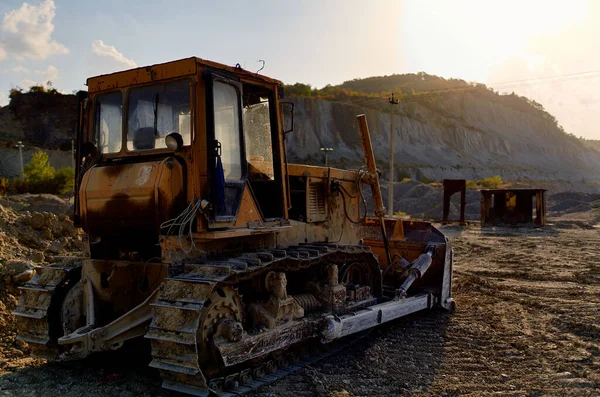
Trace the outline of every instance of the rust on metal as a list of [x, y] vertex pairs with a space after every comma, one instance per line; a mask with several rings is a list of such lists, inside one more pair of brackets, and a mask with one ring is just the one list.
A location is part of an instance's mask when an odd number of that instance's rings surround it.
[[466, 189], [466, 180], [462, 179], [443, 179], [442, 183], [443, 185], [443, 208], [442, 223], [445, 224], [449, 222], [449, 214], [451, 197], [456, 193], [460, 193], [460, 199], [459, 220], [460, 224], [465, 224]]
[[[481, 222], [482, 226], [493, 225], [505, 225], [534, 224], [538, 226], [544, 226], [546, 223], [546, 214], [545, 189], [508, 189], [481, 189]], [[535, 207], [535, 218], [533, 210]]]

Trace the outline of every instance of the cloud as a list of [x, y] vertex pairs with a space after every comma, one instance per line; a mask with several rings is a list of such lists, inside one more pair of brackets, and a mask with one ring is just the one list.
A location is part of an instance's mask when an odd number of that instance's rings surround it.
[[[38, 86], [40, 85], [45, 86], [48, 81], [55, 82], [59, 77], [59, 71], [54, 65], [50, 65], [44, 70], [35, 70], [28, 73], [36, 75], [34, 78], [28, 78], [21, 81], [20, 86], [26, 88], [33, 86]], [[19, 66], [15, 68], [13, 70], [21, 67]], [[23, 68], [21, 69], [28, 70]]]
[[15, 73], [22, 73], [27, 74], [31, 73], [30, 69], [28, 69], [22, 66], [23, 65], [19, 65], [17, 66], [12, 68], [11, 71]]
[[58, 79], [59, 73], [58, 69], [54, 66], [53, 65], [49, 65], [46, 70], [35, 70], [34, 73], [38, 76], [41, 81], [45, 82]]
[[7, 58], [12, 58], [17, 60], [32, 59], [45, 59], [51, 55], [60, 54], [66, 54], [70, 52], [65, 46], [52, 39], [52, 34], [54, 30], [53, 20], [56, 13], [56, 8], [54, 0], [43, 0], [36, 6], [24, 2], [20, 8], [10, 11], [5, 14], [1, 27], [3, 33], [0, 39], [0, 61]]
[[92, 43], [92, 49], [95, 55], [106, 57], [109, 57], [116, 61], [120, 64], [124, 66], [130, 68], [134, 68], [138, 66], [133, 60], [126, 57], [113, 46], [105, 44], [102, 40], [97, 40]]

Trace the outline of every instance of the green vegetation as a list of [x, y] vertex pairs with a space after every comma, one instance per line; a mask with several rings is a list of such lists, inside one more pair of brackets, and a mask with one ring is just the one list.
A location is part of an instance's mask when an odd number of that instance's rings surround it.
[[394, 216], [399, 217], [403, 217], [407, 216], [407, 213], [403, 211], [396, 211], [398, 212], [394, 212]]
[[496, 176], [485, 178], [479, 181], [469, 180], [466, 181], [466, 188], [471, 189], [494, 189], [499, 187], [503, 182], [500, 176], [496, 175]]
[[420, 177], [419, 180], [421, 183], [428, 184], [437, 183], [438, 181], [434, 179], [429, 178], [423, 175], [423, 176]]
[[22, 94], [26, 93], [31, 94], [40, 93], [44, 93], [53, 95], [55, 94], [59, 94], [58, 90], [53, 87], [53, 83], [51, 81], [47, 81], [46, 86], [42, 85], [34, 85], [30, 86], [28, 91], [26, 92], [20, 87], [11, 88], [9, 92], [9, 98], [12, 100]]
[[74, 188], [75, 170], [71, 167], [65, 167], [57, 170], [50, 165], [48, 161], [48, 154], [44, 152], [40, 151], [34, 154], [30, 162], [24, 168], [25, 180], [17, 179], [10, 181], [5, 178], [0, 178], [0, 195], [11, 193], [39, 193], [62, 194], [72, 192]]

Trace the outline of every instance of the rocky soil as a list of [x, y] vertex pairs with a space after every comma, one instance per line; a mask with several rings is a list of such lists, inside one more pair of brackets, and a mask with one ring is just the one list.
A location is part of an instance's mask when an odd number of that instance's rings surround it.
[[[594, 396], [600, 395], [600, 249], [600, 231], [591, 220], [566, 221], [559, 217], [550, 219], [551, 225], [540, 229], [491, 229], [446, 227], [443, 231], [451, 237], [455, 248], [454, 296], [459, 307], [455, 313], [436, 311], [418, 313], [378, 328], [345, 350], [255, 392], [254, 397], [281, 396], [380, 396], [395, 395], [418, 396]], [[2, 277], [0, 281], [0, 396], [40, 396], [53, 395], [98, 397], [103, 396], [176, 396], [161, 389], [158, 373], [147, 367], [148, 358], [139, 344], [116, 356], [106, 356], [67, 367], [28, 357], [27, 345], [15, 341], [14, 322], [10, 313], [17, 305], [19, 280], [14, 278], [38, 265], [62, 260], [61, 256], [77, 254], [77, 239], [72, 238], [74, 230], [68, 218], [59, 213], [31, 211], [30, 204], [19, 211], [0, 206], [0, 252]], [[69, 239], [60, 253], [53, 253], [51, 245], [63, 237]]]

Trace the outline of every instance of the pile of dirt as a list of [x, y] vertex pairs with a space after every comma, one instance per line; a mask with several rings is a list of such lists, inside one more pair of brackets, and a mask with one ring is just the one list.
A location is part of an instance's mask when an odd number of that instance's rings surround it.
[[0, 374], [38, 361], [29, 357], [29, 351], [26, 343], [16, 340], [15, 319], [11, 314], [17, 306], [20, 294], [18, 287], [30, 280], [35, 274], [36, 267], [62, 262], [80, 254], [81, 242], [72, 221], [66, 214], [69, 207], [67, 202], [59, 197], [48, 195], [22, 195], [3, 200], [0, 204]]

